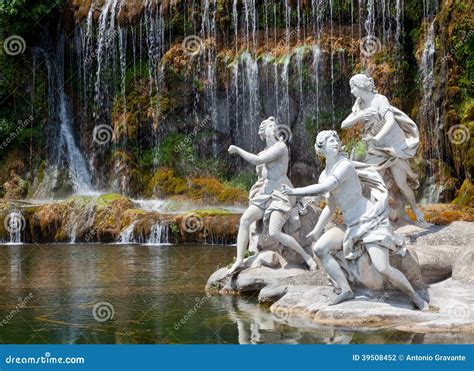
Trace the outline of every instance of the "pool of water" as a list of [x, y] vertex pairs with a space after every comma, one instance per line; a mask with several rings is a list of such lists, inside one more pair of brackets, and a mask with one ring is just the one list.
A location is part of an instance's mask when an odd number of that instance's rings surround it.
[[204, 288], [208, 277], [218, 266], [230, 263], [235, 253], [235, 247], [202, 245], [164, 246], [85, 244], [35, 244], [12, 246], [0, 245], [0, 343], [169, 343], [399, 343], [456, 342], [456, 334], [427, 335], [388, 330], [378, 331], [355, 331], [341, 328], [321, 327], [303, 318], [281, 319], [270, 313], [267, 307], [259, 305], [255, 297], [207, 297]]

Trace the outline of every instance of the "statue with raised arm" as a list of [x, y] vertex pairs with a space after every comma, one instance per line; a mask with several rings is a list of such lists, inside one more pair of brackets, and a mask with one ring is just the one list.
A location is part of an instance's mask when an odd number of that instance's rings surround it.
[[289, 159], [289, 154], [287, 146], [278, 136], [278, 129], [274, 118], [270, 117], [260, 124], [258, 133], [261, 139], [266, 142], [266, 148], [258, 154], [252, 154], [232, 144], [227, 151], [231, 154], [237, 154], [250, 163], [256, 166], [258, 179], [250, 191], [249, 198], [250, 205], [241, 217], [237, 239], [237, 256], [235, 262], [228, 272], [228, 275], [233, 275], [244, 268], [243, 260], [249, 244], [250, 227], [255, 222], [262, 220], [268, 224], [269, 236], [285, 246], [290, 248], [302, 256], [311, 271], [317, 268], [315, 261], [300, 245], [293, 237], [283, 232], [284, 225], [291, 222], [292, 215], [291, 210], [296, 203], [296, 198], [285, 195], [280, 192], [282, 185], [292, 186], [287, 174]]
[[[356, 98], [351, 114], [342, 122], [341, 129], [347, 129], [360, 122], [364, 122], [363, 140], [367, 142], [367, 155], [364, 162], [374, 166], [378, 170], [388, 187], [394, 200], [402, 198], [408, 202], [416, 217], [416, 222], [424, 223], [424, 217], [422, 212], [417, 206], [413, 190], [419, 186], [417, 176], [410, 168], [409, 160], [415, 156], [419, 143], [419, 134], [417, 126], [406, 114], [391, 105], [385, 96], [376, 92], [373, 79], [363, 74], [356, 74], [350, 80], [351, 92]], [[404, 215], [397, 215], [407, 218], [404, 212], [404, 201], [397, 212]], [[403, 197], [397, 197], [398, 189]]]
[[[282, 193], [287, 196], [324, 194], [327, 200], [327, 204], [322, 213], [314, 229], [308, 236], [314, 239], [313, 251], [317, 255], [329, 276], [340, 290], [339, 294], [331, 304], [331, 306], [355, 297], [342, 268], [332, 254], [342, 249], [346, 260], [354, 260], [360, 257], [366, 250], [375, 269], [390, 282], [408, 295], [419, 309], [426, 309], [428, 305], [413, 288], [403, 273], [390, 265], [389, 256], [390, 252], [402, 255], [405, 253], [404, 241], [393, 234], [391, 225], [388, 218], [389, 211], [388, 204], [388, 191], [379, 173], [370, 165], [350, 161], [341, 152], [341, 142], [336, 132], [331, 130], [319, 132], [316, 139], [315, 148], [317, 154], [326, 158], [326, 166], [319, 178], [319, 183], [301, 188], [293, 188], [286, 184], [282, 185]], [[336, 208], [341, 211], [344, 221], [345, 227], [335, 227], [325, 232], [324, 230]]]

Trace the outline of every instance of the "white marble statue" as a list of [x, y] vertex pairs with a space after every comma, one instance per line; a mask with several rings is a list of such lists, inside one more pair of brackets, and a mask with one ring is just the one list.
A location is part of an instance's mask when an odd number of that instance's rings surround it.
[[290, 211], [296, 202], [296, 198], [285, 195], [280, 192], [282, 185], [293, 186], [287, 176], [289, 157], [287, 145], [278, 136], [278, 129], [274, 118], [271, 117], [261, 123], [258, 133], [261, 139], [266, 142], [266, 148], [258, 154], [252, 154], [232, 144], [227, 151], [231, 154], [237, 154], [250, 163], [256, 166], [258, 179], [250, 191], [248, 208], [241, 217], [237, 240], [237, 256], [235, 262], [228, 272], [228, 276], [234, 274], [244, 268], [243, 260], [249, 244], [250, 227], [255, 222], [262, 220], [268, 224], [269, 236], [285, 246], [290, 248], [301, 255], [308, 266], [312, 270], [316, 269], [316, 264], [314, 260], [299, 244], [293, 237], [283, 232], [284, 224], [294, 222]]
[[[300, 195], [319, 195], [324, 194], [327, 200], [327, 205], [323, 211], [314, 229], [308, 236], [313, 238], [316, 242], [313, 246], [313, 250], [320, 260], [329, 275], [341, 292], [331, 304], [336, 304], [354, 297], [353, 292], [341, 267], [331, 253], [343, 249], [345, 259], [356, 259], [366, 250], [370, 257], [372, 263], [378, 272], [410, 297], [418, 308], [425, 309], [429, 306], [416, 292], [405, 276], [398, 270], [390, 265], [389, 258], [389, 253], [397, 253], [401, 255], [405, 253], [403, 241], [392, 233], [392, 228], [389, 220], [388, 191], [379, 173], [370, 165], [350, 161], [341, 152], [341, 143], [336, 131], [322, 131], [317, 136], [315, 146], [316, 153], [326, 158], [326, 166], [319, 179], [319, 183], [301, 188], [293, 188], [288, 184], [282, 184], [282, 193], [289, 196]], [[345, 227], [335, 227], [325, 232], [323, 231], [337, 207], [343, 215]]]
[[[385, 96], [377, 93], [374, 87], [374, 80], [363, 74], [356, 74], [350, 80], [351, 93], [357, 98], [351, 113], [342, 123], [341, 128], [346, 130], [359, 122], [364, 122], [364, 131], [363, 138], [367, 143], [367, 154], [365, 162], [374, 166], [381, 174], [393, 196], [396, 200], [397, 186], [401, 194], [411, 207], [416, 217], [417, 222], [424, 223], [424, 217], [422, 212], [417, 206], [413, 190], [419, 186], [416, 174], [411, 170], [409, 161], [416, 153], [419, 143], [419, 133], [416, 124], [404, 113], [391, 105]], [[404, 214], [403, 201], [399, 213], [408, 220]]]

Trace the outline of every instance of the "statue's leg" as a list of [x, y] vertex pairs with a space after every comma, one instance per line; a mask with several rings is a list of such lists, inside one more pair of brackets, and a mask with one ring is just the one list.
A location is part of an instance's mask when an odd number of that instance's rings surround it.
[[236, 261], [230, 269], [228, 273], [229, 275], [233, 273], [242, 266], [245, 253], [247, 249], [249, 241], [250, 229], [251, 224], [263, 218], [264, 210], [254, 205], [250, 205], [248, 209], [244, 213], [241, 218], [239, 228], [237, 239], [237, 254]]
[[400, 190], [406, 200], [409, 204], [415, 214], [417, 222], [421, 222], [424, 221], [424, 215], [418, 207], [416, 203], [416, 200], [414, 192], [408, 184], [407, 179], [407, 173], [405, 169], [397, 165], [393, 165], [390, 169], [393, 178], [396, 184]]
[[365, 246], [373, 264], [377, 271], [389, 280], [393, 284], [410, 297], [418, 308], [422, 310], [428, 308], [428, 304], [418, 295], [403, 273], [389, 264], [389, 251], [387, 248], [374, 244], [367, 244]]
[[337, 296], [335, 300], [330, 303], [331, 306], [353, 298], [354, 296], [346, 277], [343, 271], [338, 263], [331, 253], [333, 251], [338, 251], [342, 249], [342, 245], [345, 232], [341, 229], [336, 227], [331, 229], [323, 234], [313, 246], [313, 251], [320, 260], [326, 271], [333, 281], [335, 281], [341, 290], [341, 293]]
[[301, 255], [308, 266], [310, 270], [317, 270], [317, 265], [313, 258], [308, 254], [306, 252], [293, 237], [287, 234], [282, 232], [283, 227], [287, 220], [283, 212], [277, 211], [273, 211], [270, 216], [269, 225], [269, 236], [273, 238], [285, 246], [290, 248], [297, 253]]

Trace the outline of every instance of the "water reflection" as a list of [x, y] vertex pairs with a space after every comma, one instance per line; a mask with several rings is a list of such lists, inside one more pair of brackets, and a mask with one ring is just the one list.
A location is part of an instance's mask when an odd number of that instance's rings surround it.
[[[0, 304], [0, 343], [239, 343], [243, 344], [272, 343], [384, 343], [467, 342], [461, 335], [446, 334], [424, 335], [395, 331], [355, 331], [318, 325], [303, 317], [281, 318], [269, 312], [268, 308], [258, 305], [255, 297], [207, 297], [203, 289], [207, 279], [219, 264], [230, 262], [234, 253], [234, 248], [218, 246], [170, 246], [53, 244], [42, 245], [0, 246], [0, 289], [2, 293]], [[93, 307], [100, 302], [110, 303], [114, 316], [100, 323], [94, 318]], [[31, 293], [32, 298], [23, 308], [17, 309], [19, 301]]]

